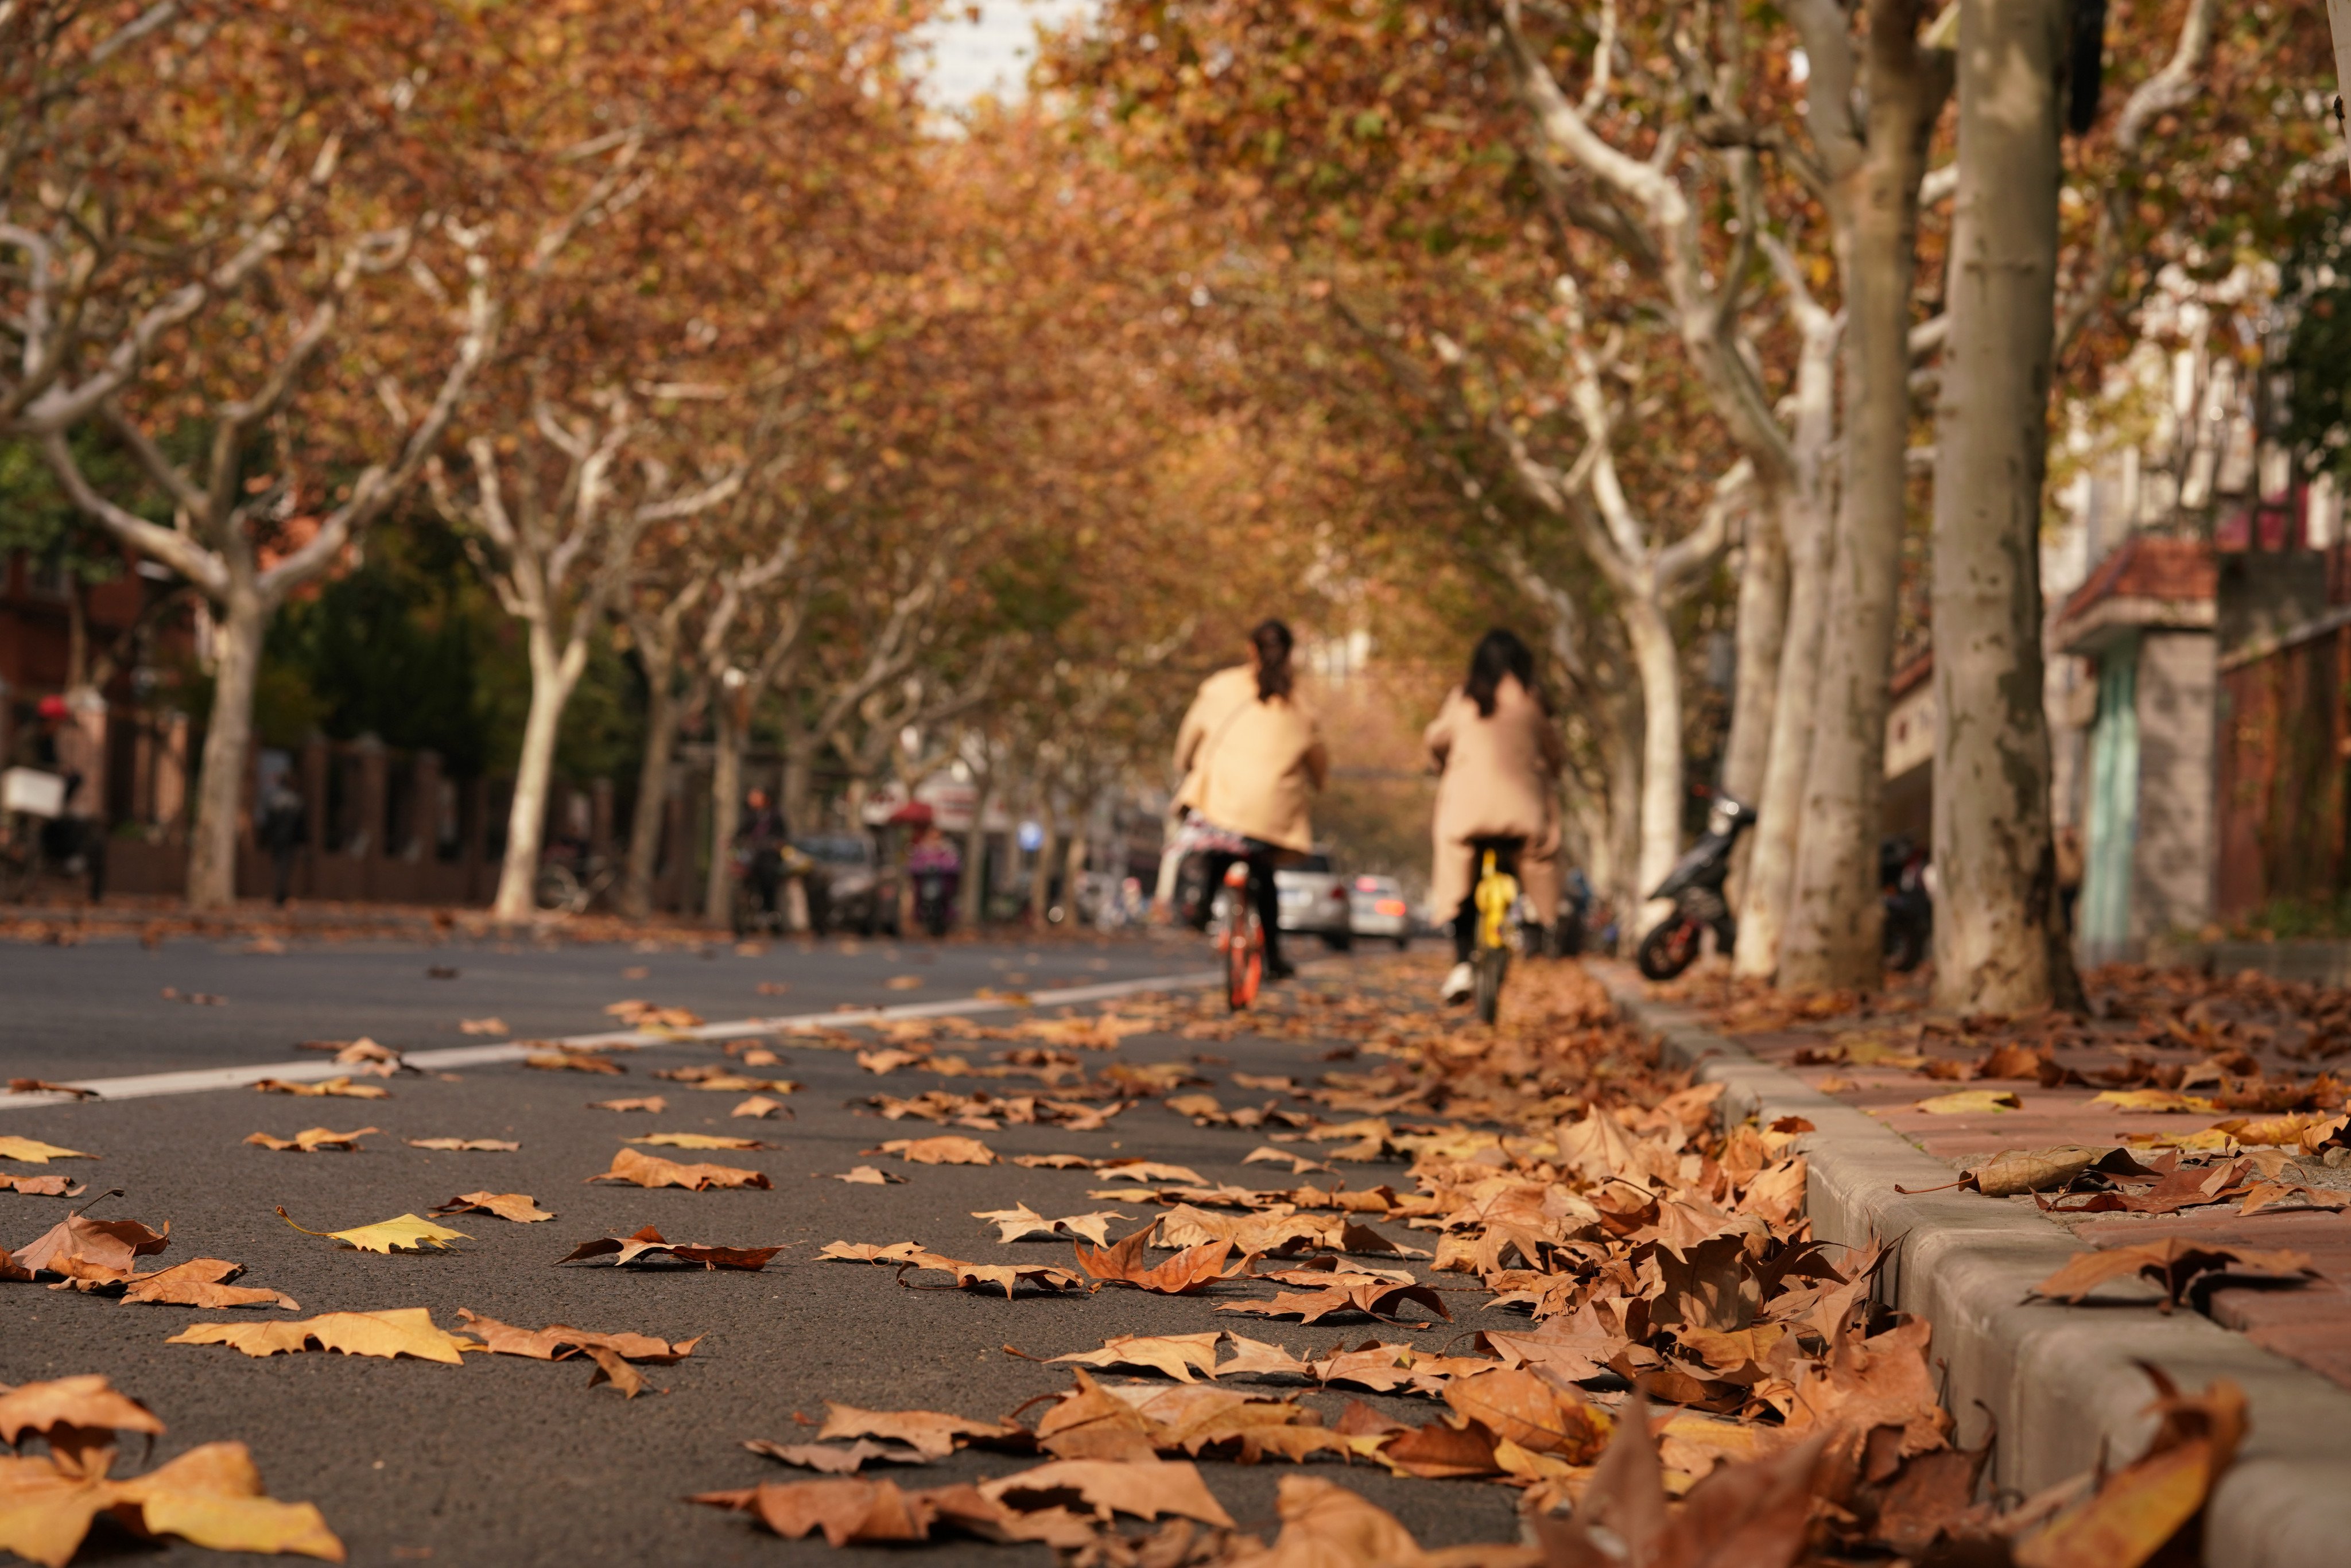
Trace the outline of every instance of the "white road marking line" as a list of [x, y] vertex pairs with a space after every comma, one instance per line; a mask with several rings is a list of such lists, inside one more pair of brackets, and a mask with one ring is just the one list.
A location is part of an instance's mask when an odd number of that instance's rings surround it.
[[[654, 1046], [747, 1034], [789, 1034], [820, 1028], [1091, 1003], [1144, 992], [1196, 988], [1222, 982], [1222, 970], [1202, 970], [1029, 993], [1024, 1001], [1006, 997], [978, 997], [713, 1023], [674, 1031], [652, 1032], [630, 1030], [402, 1052], [405, 1061], [427, 1071], [519, 1061], [534, 1050], [550, 1047], [591, 1050], [619, 1046]], [[314, 1082], [351, 1071], [350, 1067], [329, 1061], [297, 1061], [99, 1079], [59, 1081], [109, 1101], [246, 1087], [266, 1078]], [[78, 1103], [75, 1095], [44, 1091], [0, 1094], [0, 1111]]]

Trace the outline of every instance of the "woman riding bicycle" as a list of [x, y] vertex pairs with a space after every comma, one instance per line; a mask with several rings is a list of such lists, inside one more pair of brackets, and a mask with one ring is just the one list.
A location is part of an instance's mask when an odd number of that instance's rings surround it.
[[1534, 660], [1529, 647], [1511, 632], [1496, 628], [1477, 644], [1464, 685], [1447, 695], [1424, 738], [1441, 772], [1433, 823], [1434, 856], [1430, 905], [1433, 912], [1451, 911], [1456, 961], [1439, 993], [1447, 1004], [1467, 1000], [1476, 986], [1471, 959], [1478, 921], [1474, 890], [1485, 852], [1493, 852], [1497, 870], [1520, 876], [1539, 912], [1555, 906], [1557, 830], [1552, 800], [1565, 753], [1534, 677]]
[[1293, 697], [1292, 633], [1282, 622], [1268, 619], [1249, 632], [1249, 664], [1222, 670], [1204, 682], [1179, 727], [1175, 761], [1184, 779], [1176, 804], [1188, 814], [1186, 835], [1201, 838], [1211, 895], [1234, 861], [1246, 861], [1263, 932], [1266, 978], [1281, 979], [1294, 972], [1280, 957], [1275, 864], [1284, 854], [1311, 851], [1309, 800], [1326, 781], [1328, 762], [1316, 718]]

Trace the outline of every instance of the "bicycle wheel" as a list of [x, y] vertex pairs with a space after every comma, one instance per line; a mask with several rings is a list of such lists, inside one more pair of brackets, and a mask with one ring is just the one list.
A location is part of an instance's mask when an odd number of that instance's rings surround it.
[[1496, 1021], [1503, 982], [1506, 975], [1510, 954], [1506, 947], [1493, 946], [1480, 949], [1477, 956], [1475, 1001], [1477, 1015], [1481, 1022], [1490, 1025]]
[[1263, 953], [1262, 935], [1253, 901], [1244, 895], [1229, 899], [1220, 944], [1225, 951], [1228, 1009], [1238, 1011], [1249, 1007], [1258, 993], [1262, 977]]

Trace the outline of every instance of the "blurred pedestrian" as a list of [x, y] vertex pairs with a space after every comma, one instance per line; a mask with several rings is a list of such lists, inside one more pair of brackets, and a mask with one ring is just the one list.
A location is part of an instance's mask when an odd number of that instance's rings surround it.
[[274, 774], [262, 792], [256, 838], [273, 862], [273, 903], [282, 907], [288, 900], [292, 877], [299, 850], [307, 841], [307, 809], [302, 796], [289, 786], [286, 772], [282, 768]]
[[783, 879], [782, 850], [789, 841], [788, 823], [764, 789], [755, 788], [747, 792], [732, 843], [733, 850], [759, 901], [761, 914], [771, 916], [777, 913], [777, 901]]
[[[17, 740], [18, 763], [58, 775], [63, 783], [64, 801], [60, 815], [42, 826], [44, 854], [53, 862], [86, 873], [91, 903], [103, 899], [107, 848], [102, 817], [103, 749], [98, 735], [68, 697], [53, 694], [37, 701], [36, 728]], [[97, 725], [103, 726], [103, 704], [97, 710]]]

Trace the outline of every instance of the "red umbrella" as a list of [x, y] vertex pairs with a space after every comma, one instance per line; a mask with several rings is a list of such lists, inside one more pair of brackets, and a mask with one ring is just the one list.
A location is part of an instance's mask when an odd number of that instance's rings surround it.
[[935, 821], [935, 810], [928, 802], [914, 800], [895, 810], [887, 820], [887, 825], [929, 826]]

